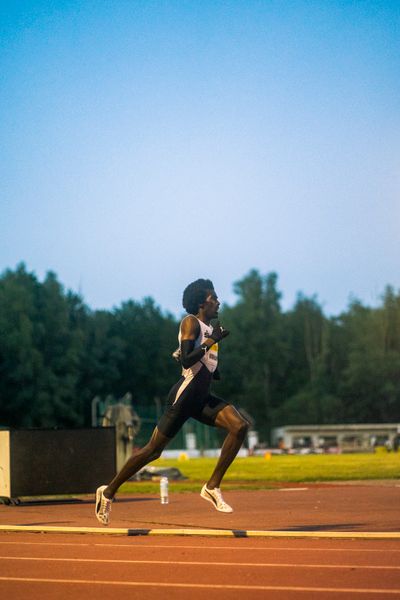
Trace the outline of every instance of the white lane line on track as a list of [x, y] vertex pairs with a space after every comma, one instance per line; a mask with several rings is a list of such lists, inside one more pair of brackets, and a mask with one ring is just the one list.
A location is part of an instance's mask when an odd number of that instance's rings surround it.
[[347, 594], [352, 593], [383, 595], [389, 595], [400, 594], [400, 589], [343, 588], [315, 587], [291, 586], [251, 585], [218, 584], [172, 583], [125, 581], [93, 580], [67, 579], [35, 578], [4, 577], [0, 576], [0, 581], [27, 583], [75, 584], [87, 585], [102, 585], [134, 587], [161, 588], [211, 589], [234, 590], [261, 591], [283, 591], [306, 592], [318, 592], [322, 593], [326, 592], [343, 593]]
[[[150, 548], [187, 549], [195, 549], [211, 551], [211, 550], [240, 551], [246, 550], [251, 551], [280, 551], [284, 552], [288, 551], [301, 552], [315, 552], [319, 551], [328, 552], [380, 552], [389, 553], [387, 552], [400, 553], [400, 548], [395, 549], [379, 548], [381, 549], [365, 548], [347, 548], [303, 547], [259, 546], [233, 547], [227, 546], [219, 546], [175, 545], [168, 545], [144, 544], [140, 546], [141, 549]], [[95, 543], [92, 546], [107, 547], [123, 547], [132, 548], [132, 544], [117, 544]], [[371, 544], [370, 540], [366, 543]]]
[[[77, 547], [82, 546], [87, 547], [91, 547], [96, 544], [84, 543], [52, 542], [46, 542], [42, 541], [36, 542], [14, 541], [6, 541], [0, 540], [0, 547], [3, 545], [21, 545], [44, 546], [70, 546]], [[120, 545], [125, 547], [125, 544]], [[126, 545], [127, 547], [131, 547], [127, 544]], [[109, 546], [106, 543], [105, 546]], [[114, 546], [111, 543], [110, 546]]]
[[145, 564], [154, 565], [204, 566], [243, 567], [269, 567], [292, 568], [340, 569], [386, 570], [400, 570], [400, 566], [386, 566], [343, 564], [337, 565], [323, 564], [273, 563], [221, 562], [209, 561], [147, 560], [123, 559], [108, 559], [57, 557], [31, 557], [9, 556], [0, 556], [0, 560], [19, 561], [35, 561], [89, 563], [126, 564], [145, 565]]
[[[211, 551], [209, 550], [238, 551], [272, 551], [315, 552], [319, 551], [328, 552], [352, 552], [399, 553], [400, 549], [382, 548], [377, 549], [371, 548], [346, 548], [310, 547], [252, 546], [237, 547], [231, 546], [210, 546], [162, 544], [143, 544], [135, 545], [140, 540], [136, 537], [134, 542], [118, 544], [112, 543], [83, 543], [53, 542], [37, 541], [33, 542], [17, 541], [4, 541], [0, 540], [0, 545], [21, 545], [44, 546], [54, 546], [93, 547], [116, 548], [136, 548], [144, 549], [148, 548], [159, 549], [167, 548], [168, 549], [189, 549]], [[371, 540], [366, 543], [370, 544]]]

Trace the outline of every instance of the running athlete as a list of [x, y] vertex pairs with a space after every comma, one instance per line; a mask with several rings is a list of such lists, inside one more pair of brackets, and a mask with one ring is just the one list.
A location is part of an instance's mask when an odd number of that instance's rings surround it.
[[210, 385], [217, 372], [218, 356], [218, 344], [230, 333], [217, 322], [211, 326], [211, 319], [217, 319], [220, 304], [211, 280], [199, 279], [188, 285], [183, 294], [183, 306], [188, 314], [181, 322], [179, 333], [179, 349], [173, 354], [182, 364], [182, 376], [169, 392], [166, 409], [147, 444], [133, 453], [121, 470], [109, 484], [100, 486], [96, 492], [96, 502], [95, 513], [98, 520], [105, 525], [109, 524], [112, 501], [119, 487], [143, 467], [158, 458], [163, 450], [190, 417], [208, 425], [221, 428], [227, 431], [218, 462], [210, 478], [200, 492], [201, 497], [210, 502], [220, 512], [229, 513], [234, 510], [223, 500], [220, 488], [220, 484], [226, 471], [236, 456], [244, 440], [249, 424], [234, 407], [210, 392]]

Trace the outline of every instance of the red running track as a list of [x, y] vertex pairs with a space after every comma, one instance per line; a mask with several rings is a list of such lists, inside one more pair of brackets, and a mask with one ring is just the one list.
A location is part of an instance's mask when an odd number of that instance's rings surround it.
[[400, 541], [369, 540], [234, 538], [160, 538], [87, 535], [2, 533], [0, 537], [0, 596], [26, 600], [66, 600], [72, 597], [76, 600], [112, 600], [176, 599], [235, 600], [239, 594], [241, 598], [281, 600], [303, 599], [380, 600], [386, 598], [400, 598]]

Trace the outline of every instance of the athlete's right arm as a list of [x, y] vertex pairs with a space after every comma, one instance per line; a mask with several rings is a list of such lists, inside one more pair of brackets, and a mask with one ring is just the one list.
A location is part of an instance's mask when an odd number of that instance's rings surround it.
[[182, 322], [181, 327], [181, 364], [185, 369], [189, 368], [202, 359], [207, 351], [215, 342], [211, 338], [209, 343], [207, 339], [200, 347], [195, 348], [195, 341], [199, 335], [200, 331], [200, 326], [198, 320], [189, 314]]

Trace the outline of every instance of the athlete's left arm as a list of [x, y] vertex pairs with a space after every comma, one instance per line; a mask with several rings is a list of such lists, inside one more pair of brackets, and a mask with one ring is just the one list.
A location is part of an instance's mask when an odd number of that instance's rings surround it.
[[184, 319], [181, 325], [181, 342], [180, 347], [181, 353], [180, 358], [182, 366], [186, 369], [194, 365], [195, 363], [200, 361], [215, 343], [221, 340], [229, 334], [228, 330], [223, 329], [218, 321], [214, 324], [212, 333], [199, 347], [195, 348], [195, 342], [200, 333], [200, 329], [198, 321], [196, 318], [190, 315]]
[[213, 345], [214, 341], [212, 340], [204, 342], [200, 347], [195, 348], [195, 342], [200, 333], [200, 327], [197, 319], [189, 314], [182, 322], [181, 327], [181, 345], [180, 343], [181, 354], [180, 358], [182, 366], [186, 369], [191, 367], [197, 362], [201, 360], [209, 348]]

